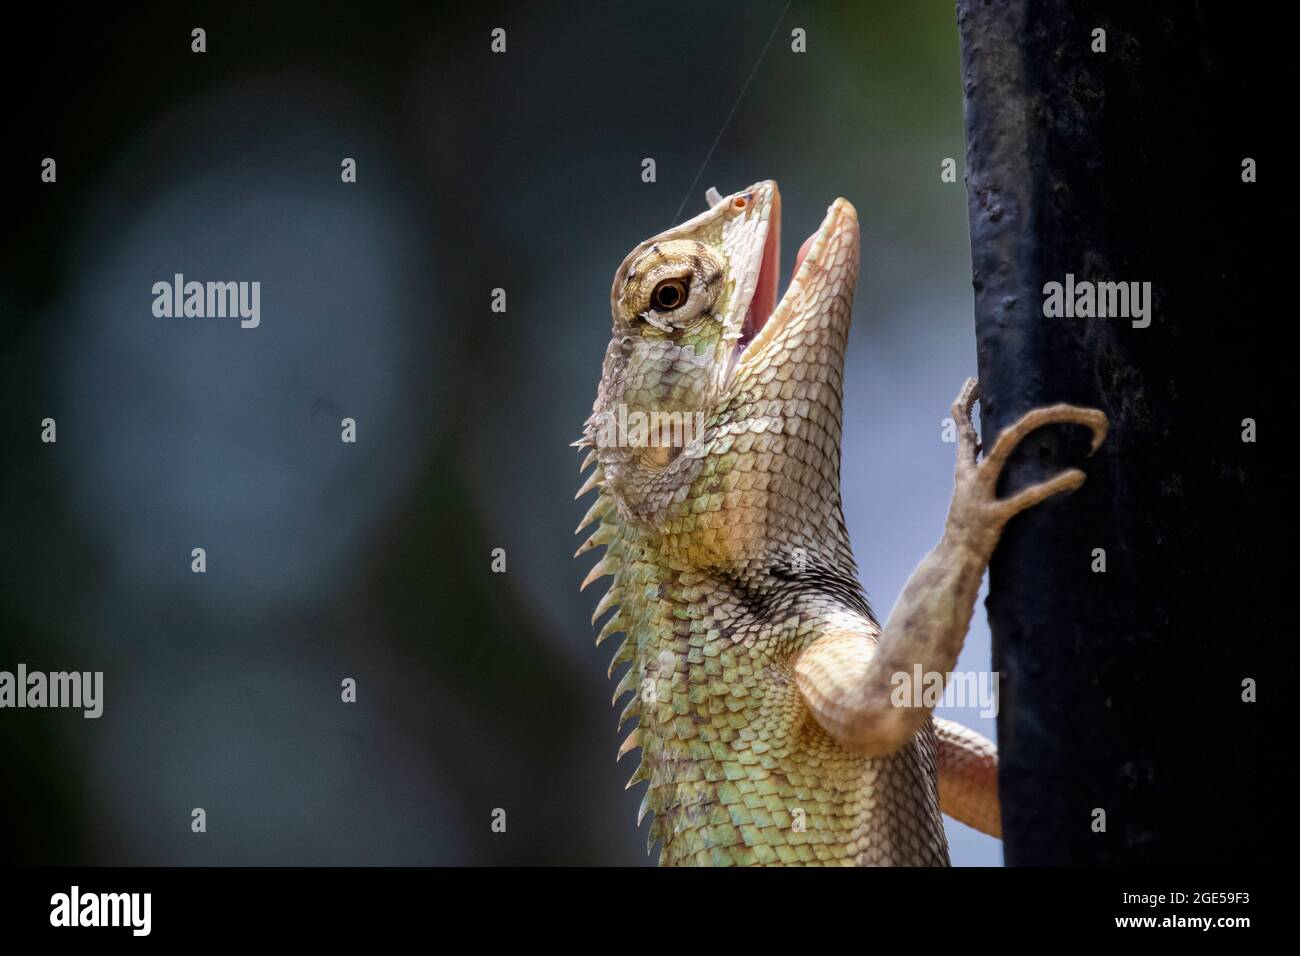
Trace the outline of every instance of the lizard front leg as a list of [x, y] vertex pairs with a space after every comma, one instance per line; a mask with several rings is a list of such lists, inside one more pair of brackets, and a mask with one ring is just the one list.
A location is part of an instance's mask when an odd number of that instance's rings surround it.
[[994, 492], [1001, 471], [1016, 445], [1032, 430], [1049, 423], [1076, 423], [1092, 429], [1091, 455], [1105, 437], [1109, 422], [1102, 411], [1061, 404], [1032, 410], [1000, 434], [983, 461], [976, 461], [980, 450], [970, 415], [978, 394], [975, 380], [968, 380], [952, 408], [959, 439], [955, 486], [943, 537], [914, 571], [879, 637], [868, 621], [848, 613], [828, 622], [823, 634], [798, 654], [793, 662], [796, 683], [811, 714], [823, 728], [847, 750], [869, 756], [887, 756], [904, 746], [931, 716], [931, 709], [923, 705], [923, 686], [915, 686], [915, 666], [919, 663], [923, 682], [931, 674], [947, 675], [953, 670], [968, 628], [982, 576], [1008, 519], [1052, 495], [1077, 488], [1086, 480], [1083, 472], [1073, 468], [1002, 500]]

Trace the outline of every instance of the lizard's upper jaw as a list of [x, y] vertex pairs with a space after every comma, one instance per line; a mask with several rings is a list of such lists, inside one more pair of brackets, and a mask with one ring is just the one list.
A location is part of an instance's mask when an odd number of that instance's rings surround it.
[[792, 319], [807, 310], [823, 306], [824, 290], [819, 288], [819, 277], [826, 273], [831, 260], [850, 250], [856, 264], [858, 226], [856, 210], [846, 199], [838, 198], [831, 204], [818, 230], [806, 239], [797, 254], [791, 284], [778, 302], [780, 230], [780, 200], [776, 196], [760, 260], [756, 265], [757, 283], [746, 313], [733, 363], [736, 368], [752, 359], [770, 342], [779, 338]]

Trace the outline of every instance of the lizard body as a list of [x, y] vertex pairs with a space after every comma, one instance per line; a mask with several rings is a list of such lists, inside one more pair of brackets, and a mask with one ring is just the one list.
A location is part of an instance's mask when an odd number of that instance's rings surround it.
[[643, 759], [628, 785], [649, 782], [640, 814], [654, 813], [648, 841], [661, 843], [661, 864], [947, 865], [941, 810], [998, 835], [994, 746], [972, 731], [932, 718], [928, 707], [894, 707], [889, 691], [920, 662], [927, 673], [950, 673], [968, 626], [983, 571], [1006, 519], [1041, 499], [1083, 483], [1074, 469], [1002, 501], [992, 494], [999, 470], [1019, 438], [1037, 425], [1068, 420], [1093, 428], [1095, 448], [1106, 428], [1102, 413], [1063, 405], [1034, 411], [1003, 433], [982, 464], [970, 418], [976, 387], [969, 381], [953, 409], [959, 435], [957, 485], [943, 540], [916, 570], [885, 627], [878, 625], [859, 583], [841, 507], [839, 475], [843, 368], [860, 252], [856, 211], [840, 198], [799, 255], [790, 290], [777, 302], [780, 201], [775, 183], [763, 182], [726, 198], [714, 196], [709, 211], [636, 247], [619, 268], [611, 292], [613, 330], [592, 415], [579, 442], [595, 469], [579, 494], [600, 491], [580, 529], [597, 526], [578, 554], [604, 545], [605, 553], [582, 584], [613, 577], [592, 621], [611, 611], [596, 642], [625, 634], [609, 670], [628, 664], [614, 699], [633, 693], [619, 722], [638, 721], [618, 755], [640, 746]]

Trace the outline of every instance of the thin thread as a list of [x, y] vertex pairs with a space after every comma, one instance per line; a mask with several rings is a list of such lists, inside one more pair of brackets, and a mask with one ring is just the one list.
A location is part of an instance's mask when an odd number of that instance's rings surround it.
[[720, 129], [685, 195], [670, 225], [674, 225], [678, 222], [687, 203], [694, 192], [702, 175], [744, 96], [766, 55], [784, 18], [792, 4], [792, 0], [787, 0], [786, 4], [773, 27], [757, 61], [754, 65], [737, 98]]

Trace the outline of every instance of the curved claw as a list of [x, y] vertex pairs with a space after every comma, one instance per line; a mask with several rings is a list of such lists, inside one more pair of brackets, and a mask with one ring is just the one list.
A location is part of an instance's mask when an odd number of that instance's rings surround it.
[[1096, 420], [1089, 425], [1092, 431], [1092, 441], [1088, 453], [1089, 458], [1096, 452], [1108, 434], [1109, 424], [1108, 417], [1098, 409], [1087, 409], [1083, 411], [1095, 413]]
[[1033, 409], [1000, 433], [984, 463], [997, 473], [1021, 440], [1031, 432], [1046, 424], [1069, 423], [1082, 425], [1091, 429], [1092, 439], [1089, 456], [1095, 452], [1106, 436], [1109, 424], [1107, 416], [1101, 410], [1061, 404]]
[[963, 452], [969, 450], [969, 454], [965, 454], [959, 457], [959, 464], [964, 467], [973, 463], [980, 453], [980, 444], [974, 429], [972, 418], [973, 407], [978, 398], [978, 384], [976, 379], [968, 377], [951, 407], [951, 415], [957, 428], [959, 445]]
[[964, 383], [961, 390], [951, 406], [951, 411], [954, 419], [960, 422], [964, 420], [969, 423], [972, 409], [978, 398], [978, 381], [974, 378], [968, 378]]

